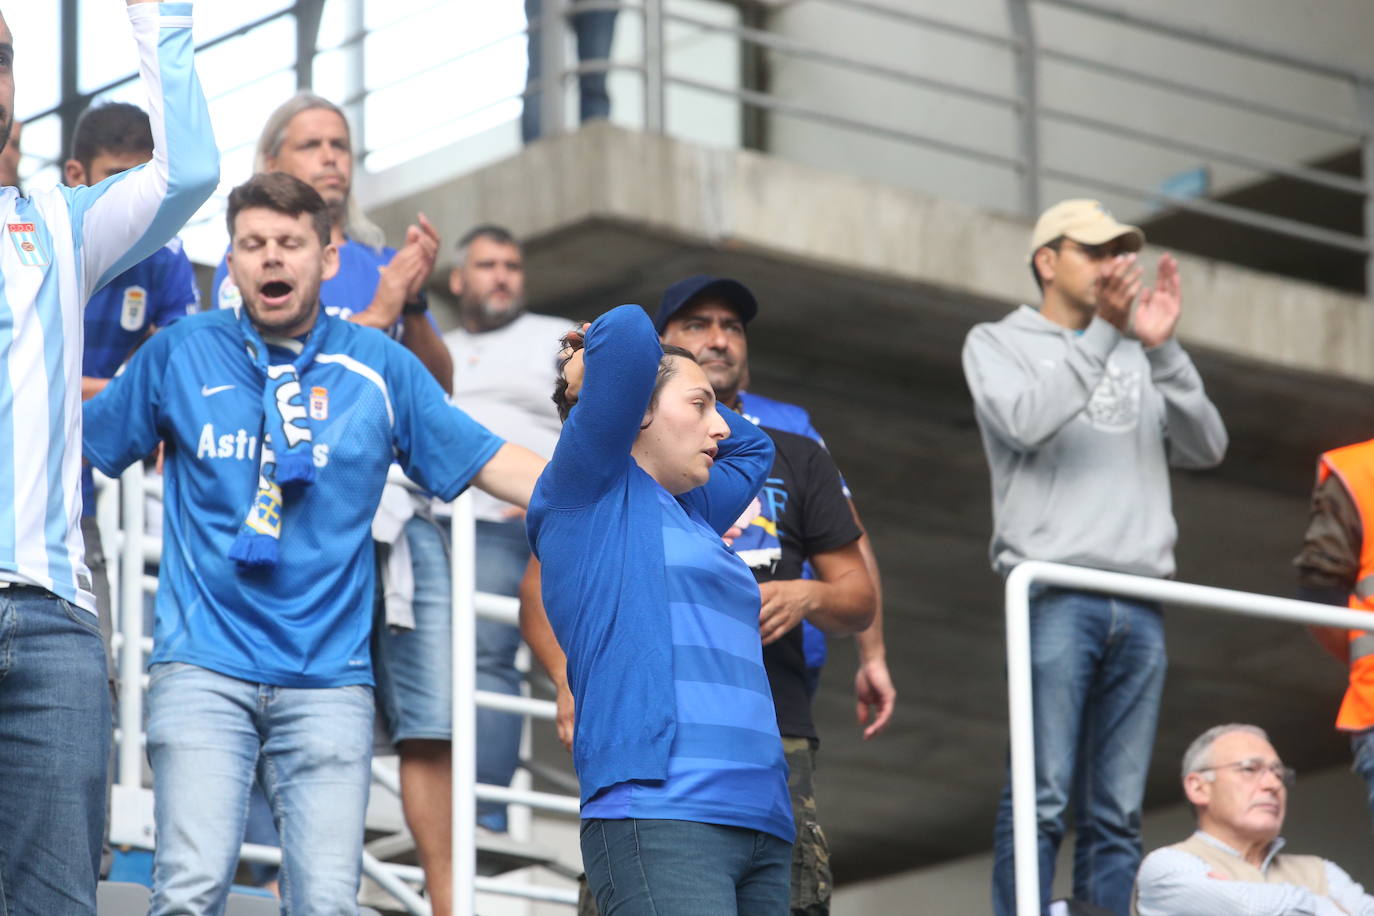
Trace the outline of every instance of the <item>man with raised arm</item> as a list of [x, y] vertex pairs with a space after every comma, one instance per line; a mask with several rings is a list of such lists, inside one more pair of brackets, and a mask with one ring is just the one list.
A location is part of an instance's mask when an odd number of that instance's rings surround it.
[[374, 714], [370, 642], [375, 576], [370, 524], [393, 460], [427, 491], [449, 501], [471, 482], [502, 499], [524, 506], [544, 461], [519, 446], [504, 443], [455, 407], [415, 356], [385, 336], [324, 312], [319, 285], [338, 268], [327, 205], [313, 188], [282, 172], [256, 175], [229, 195], [230, 271], [244, 298], [243, 308], [192, 315], [154, 336], [110, 385], [87, 405], [86, 456], [104, 473], [115, 475], [161, 440], [165, 443], [165, 523], [148, 702], [148, 751], [154, 774], [156, 837], [153, 914], [219, 912], [233, 877], [254, 776], [261, 778], [283, 839], [282, 894], [288, 912], [353, 912], [356, 908]]
[[[994, 529], [990, 549], [994, 570], [1004, 575], [1025, 559], [1047, 561], [1154, 577], [1172, 577], [1177, 529], [1171, 506], [1169, 467], [1208, 468], [1222, 461], [1228, 440], [1220, 415], [1205, 393], [1200, 375], [1174, 334], [1183, 302], [1177, 265], [1168, 253], [1160, 258], [1156, 286], [1144, 290], [1137, 254], [1145, 239], [1139, 228], [1119, 223], [1095, 200], [1067, 200], [1048, 209], [1035, 224], [1030, 243], [1030, 268], [1043, 293], [1038, 309], [1023, 305], [998, 322], [979, 324], [969, 332], [962, 360], [991, 473]], [[1159, 604], [1053, 587], [1032, 594], [1030, 616], [1041, 907], [1047, 903], [1069, 798], [1085, 799], [1077, 814], [1074, 898], [1125, 916], [1140, 855], [1141, 807], [1166, 665], [1162, 615]], [[1009, 783], [1003, 794], [996, 822], [993, 900], [997, 916], [1014, 913], [1012, 815]]]
[[[82, 319], [86, 300], [108, 282], [164, 245], [209, 196], [218, 180], [218, 158], [205, 101], [193, 67], [190, 4], [126, 0], [153, 116], [154, 154], [150, 163], [90, 187], [59, 187], [24, 196], [13, 186], [0, 189], [6, 239], [0, 242], [1, 301], [5, 331], [0, 340], [0, 500], [6, 522], [0, 526], [0, 832], [0, 899], [10, 913], [93, 914], [105, 809], [105, 771], [110, 738], [110, 712], [105, 660], [80, 530]], [[0, 17], [0, 147], [8, 140], [13, 119], [15, 46], [9, 28]]]

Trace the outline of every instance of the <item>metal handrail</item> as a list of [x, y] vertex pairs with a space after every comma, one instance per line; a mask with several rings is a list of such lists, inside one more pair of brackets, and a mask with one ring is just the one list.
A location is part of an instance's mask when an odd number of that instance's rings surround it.
[[[474, 716], [457, 712], [465, 702], [551, 722], [557, 715], [556, 702], [475, 689], [475, 619], [477, 615], [509, 624], [518, 623], [518, 599], [475, 591], [474, 566], [475, 531], [469, 492], [451, 504], [454, 689], [453, 744], [453, 889], [456, 912], [473, 912], [476, 891], [572, 905], [577, 903], [576, 891], [487, 879], [476, 875], [476, 801], [495, 801], [574, 817], [581, 810], [577, 796], [482, 784], [476, 781]], [[135, 463], [116, 481], [99, 478], [97, 508], [109, 555], [118, 555], [118, 631], [114, 640], [119, 662], [119, 727], [115, 730], [119, 767], [117, 783], [121, 791], [142, 792], [142, 755], [146, 740], [142, 730], [142, 705], [149, 678], [143, 672], [144, 658], [152, 650], [152, 640], [142, 635], [144, 593], [156, 593], [157, 579], [144, 573], [145, 563], [159, 559], [162, 541], [144, 534], [144, 499], [162, 492], [162, 480], [145, 475], [142, 463]], [[408, 885], [424, 883], [421, 869], [380, 861], [365, 849], [362, 860], [363, 872], [401, 903], [410, 914], [429, 915], [429, 904]], [[279, 848], [244, 844], [240, 856], [246, 861], [280, 863]], [[373, 761], [372, 780], [399, 797], [399, 780]], [[388, 480], [418, 489], [393, 465]], [[123, 529], [112, 528], [118, 519], [113, 506], [116, 499], [123, 507]]]
[[1031, 585], [1053, 585], [1177, 606], [1287, 622], [1362, 630], [1369, 626], [1369, 613], [1302, 601], [1213, 587], [1038, 561], [1028, 561], [1015, 566], [1005, 581], [1005, 610], [1015, 883], [1017, 916], [1040, 916], [1040, 884], [1036, 822], [1035, 771], [1029, 610]]
[[1319, 115], [1270, 102], [1251, 99], [1204, 85], [1186, 83], [1163, 76], [1055, 48], [1041, 45], [1038, 55], [1043, 59], [1072, 65], [1129, 81], [1173, 92], [1195, 100], [1200, 99], [1237, 109], [1241, 109], [1297, 125], [1344, 135], [1356, 140], [1369, 135], [1374, 127], [1354, 120]]
[[671, 84], [734, 98], [762, 109], [784, 113], [872, 135], [900, 141], [1018, 171], [1024, 169], [1024, 162], [1017, 158], [944, 140], [934, 137], [863, 121], [799, 103], [782, 100], [764, 93], [741, 89], [735, 89], [680, 76], [672, 76], [667, 79]]
[[978, 89], [945, 80], [849, 57], [766, 31], [746, 26], [734, 26], [680, 13], [665, 13], [664, 18], [670, 21], [693, 26], [707, 31], [732, 35], [748, 43], [794, 57], [838, 66], [852, 71], [964, 97], [972, 100], [1014, 109], [1021, 106], [1022, 101], [1015, 96]]
[[1136, 9], [1099, 3], [1092, 0], [1035, 0], [1041, 3], [1057, 6], [1082, 13], [1116, 21], [1167, 36], [1211, 48], [1216, 48], [1319, 75], [1345, 80], [1374, 81], [1374, 72], [1333, 64], [1329, 61], [1244, 39], [1210, 29], [1180, 22], [1158, 14], [1140, 12]]
[[1051, 168], [1043, 168], [1039, 171], [1042, 176], [1114, 193], [1151, 203], [1166, 203], [1179, 209], [1211, 216], [1250, 227], [1306, 240], [1355, 253], [1367, 255], [1374, 252], [1374, 241], [1339, 231], [1325, 229], [1295, 220], [1266, 214], [1261, 214], [1233, 205], [1211, 200], [1184, 197], [1157, 190], [1144, 190], [1124, 183]]

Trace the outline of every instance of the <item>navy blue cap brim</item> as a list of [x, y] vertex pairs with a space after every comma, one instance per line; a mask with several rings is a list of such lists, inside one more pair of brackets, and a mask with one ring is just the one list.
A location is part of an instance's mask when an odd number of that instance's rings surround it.
[[758, 310], [757, 300], [745, 285], [734, 279], [700, 276], [678, 282], [666, 290], [654, 321], [655, 328], [661, 334], [675, 315], [683, 309], [706, 299], [719, 300], [735, 310], [743, 323], [747, 324], [757, 316]]

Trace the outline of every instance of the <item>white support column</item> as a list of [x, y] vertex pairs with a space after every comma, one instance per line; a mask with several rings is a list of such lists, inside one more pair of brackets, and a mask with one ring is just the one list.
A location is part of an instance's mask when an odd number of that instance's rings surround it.
[[118, 665], [120, 690], [119, 699], [119, 724], [122, 738], [119, 748], [118, 785], [135, 790], [141, 788], [143, 749], [140, 738], [143, 730], [143, 607], [145, 504], [143, 464], [135, 462], [122, 474], [120, 487], [123, 515], [123, 535], [119, 553], [120, 576], [119, 613], [122, 642]]
[[475, 837], [476, 807], [475, 696], [476, 686], [475, 633], [475, 522], [471, 493], [465, 492], [452, 504], [451, 551], [452, 575], [452, 667], [453, 671], [452, 760], [452, 851], [453, 913], [469, 914], [474, 912], [476, 849]]

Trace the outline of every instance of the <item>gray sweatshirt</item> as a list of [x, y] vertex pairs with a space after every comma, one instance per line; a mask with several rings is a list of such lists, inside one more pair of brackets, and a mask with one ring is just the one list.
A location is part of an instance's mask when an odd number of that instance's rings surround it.
[[1025, 558], [1159, 577], [1172, 576], [1177, 528], [1172, 512], [1168, 466], [1206, 469], [1222, 461], [1228, 437], [1219, 413], [1207, 397], [1198, 371], [1175, 338], [1148, 351], [1098, 317], [1080, 334], [1056, 324], [1026, 305], [997, 322], [977, 325], [968, 333], [963, 352], [963, 364], [991, 472], [994, 531], [990, 549], [993, 568], [1003, 575]]

